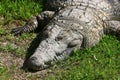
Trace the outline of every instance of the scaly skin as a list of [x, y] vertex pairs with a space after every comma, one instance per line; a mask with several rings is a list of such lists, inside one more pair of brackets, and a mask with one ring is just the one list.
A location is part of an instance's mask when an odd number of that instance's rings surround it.
[[[66, 56], [70, 55], [73, 50], [76, 49], [82, 49], [88, 47], [94, 46], [95, 45], [102, 39], [105, 34], [105, 33], [114, 32], [115, 34], [119, 34], [120, 32], [120, 1], [118, 0], [47, 0], [46, 5], [47, 3], [48, 8], [46, 8], [52, 10], [52, 13], [51, 11], [47, 11], [47, 13], [44, 12], [39, 15], [33, 19], [26, 25], [20, 28], [13, 29], [12, 32], [15, 32], [13, 33], [18, 34], [24, 32], [30, 31], [36, 28], [38, 24], [42, 24], [45, 22], [44, 29], [42, 29], [42, 39], [38, 47], [35, 51], [33, 55], [26, 61], [26, 66], [27, 64], [28, 68], [35, 70], [41, 70], [50, 67], [52, 61], [56, 61], [64, 59]], [[46, 21], [47, 19], [48, 21], [47, 23]], [[45, 13], [44, 15], [42, 14]]]

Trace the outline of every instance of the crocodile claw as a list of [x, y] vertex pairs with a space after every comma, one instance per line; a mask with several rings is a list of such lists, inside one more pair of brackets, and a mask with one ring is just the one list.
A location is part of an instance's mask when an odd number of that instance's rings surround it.
[[11, 30], [11, 34], [12, 32], [15, 36], [20, 35], [23, 33], [23, 27], [19, 27], [18, 28], [14, 28]]

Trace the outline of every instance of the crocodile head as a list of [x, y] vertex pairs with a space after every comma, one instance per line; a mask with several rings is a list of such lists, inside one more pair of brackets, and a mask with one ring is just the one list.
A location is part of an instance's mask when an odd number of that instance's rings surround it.
[[51, 62], [56, 62], [56, 61], [64, 59], [66, 56], [71, 55], [69, 54], [73, 51], [72, 50], [76, 48], [79, 49], [82, 43], [83, 38], [84, 37], [76, 32], [71, 31], [73, 30], [68, 30], [60, 27], [56, 25], [51, 25], [49, 26], [48, 26], [46, 30], [43, 31], [43, 36], [44, 36], [38, 47], [34, 53], [27, 61], [27, 63], [26, 63], [28, 68], [35, 70], [41, 70], [47, 68], [51, 66]]

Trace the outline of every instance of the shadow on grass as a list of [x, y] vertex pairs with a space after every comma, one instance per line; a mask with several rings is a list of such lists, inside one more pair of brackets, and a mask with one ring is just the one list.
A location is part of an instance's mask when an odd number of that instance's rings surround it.
[[24, 61], [22, 69], [26, 71], [34, 72], [34, 71], [27, 68], [27, 61], [35, 51], [39, 45], [42, 40], [43, 40], [42, 33], [43, 32], [39, 33], [35, 39], [30, 43], [30, 46], [27, 50], [27, 52], [25, 57], [25, 61]]

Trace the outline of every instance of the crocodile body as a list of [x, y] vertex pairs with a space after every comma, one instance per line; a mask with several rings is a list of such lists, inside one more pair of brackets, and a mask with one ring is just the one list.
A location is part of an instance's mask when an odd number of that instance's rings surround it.
[[33, 55], [26, 61], [26, 66], [27, 64], [28, 68], [35, 70], [41, 70], [50, 67], [52, 61], [56, 61], [64, 59], [66, 56], [70, 55], [73, 50], [76, 49], [81, 49], [93, 46], [97, 44], [103, 38], [106, 33], [111, 33], [120, 34], [120, 0], [47, 0], [46, 3], [47, 4], [46, 6], [48, 10], [44, 11], [37, 16], [33, 17], [26, 25], [19, 28], [16, 28], [12, 30], [13, 33], [18, 34], [25, 32], [29, 32], [29, 31], [33, 30], [38, 27], [38, 25], [42, 26], [46, 26], [41, 29], [42, 33], [41, 41], [38, 47], [35, 51]]

